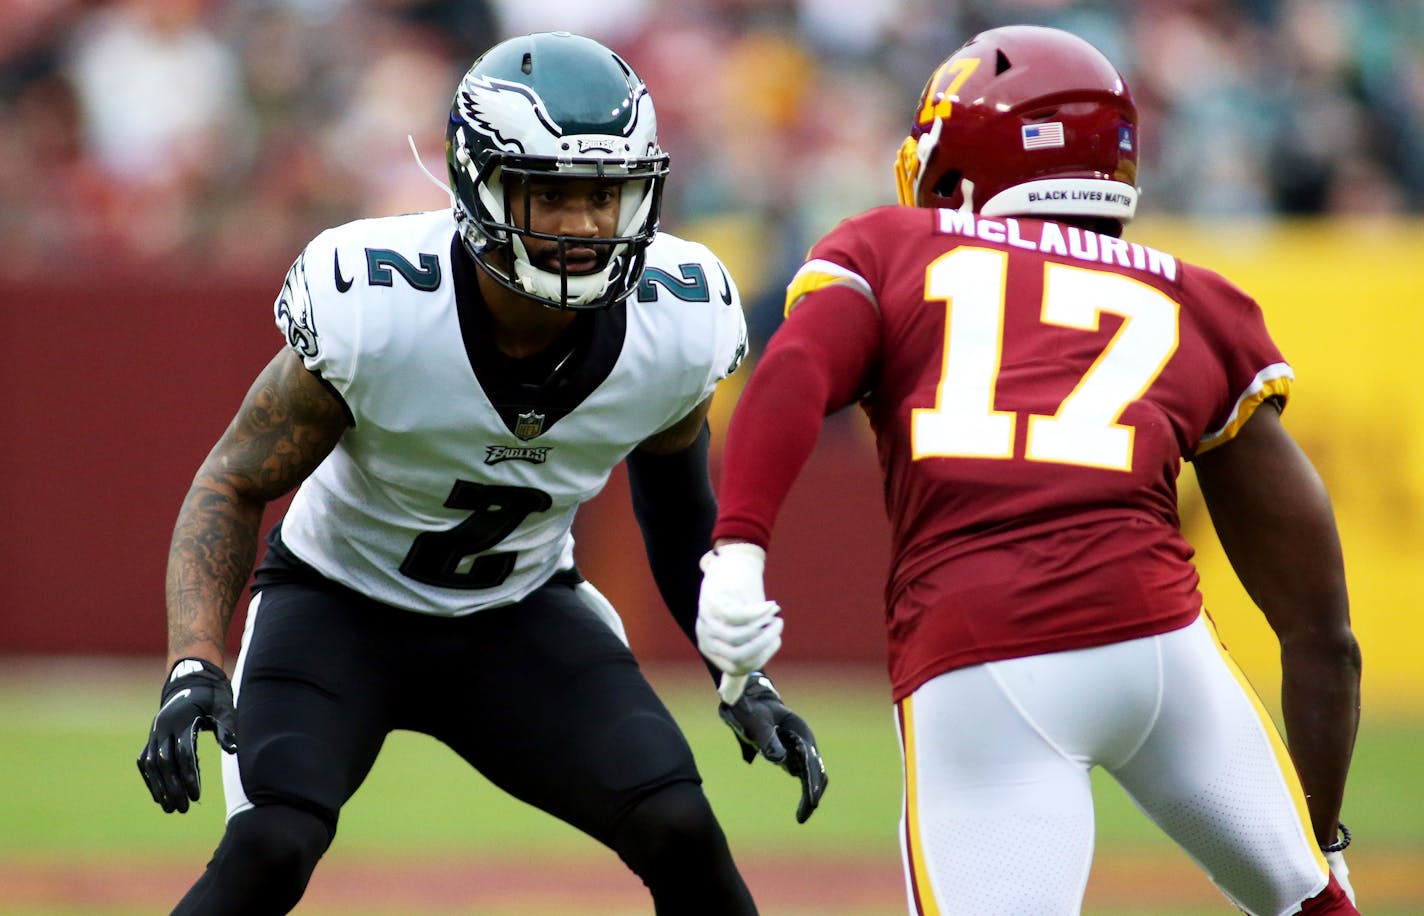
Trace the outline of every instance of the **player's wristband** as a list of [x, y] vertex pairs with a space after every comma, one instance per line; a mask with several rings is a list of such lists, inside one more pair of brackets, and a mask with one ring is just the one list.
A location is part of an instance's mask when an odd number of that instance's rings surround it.
[[1343, 822], [1338, 822], [1338, 839], [1334, 842], [1326, 846], [1321, 847], [1322, 852], [1327, 853], [1336, 853], [1341, 852], [1349, 846], [1352, 840], [1352, 834]]

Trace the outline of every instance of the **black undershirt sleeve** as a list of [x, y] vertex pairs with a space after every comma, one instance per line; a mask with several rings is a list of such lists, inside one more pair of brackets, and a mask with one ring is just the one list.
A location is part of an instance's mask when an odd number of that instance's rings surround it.
[[[710, 430], [706, 424], [692, 445], [678, 453], [661, 455], [634, 450], [626, 460], [633, 512], [640, 527], [652, 576], [670, 613], [690, 642], [696, 646], [695, 624], [701, 579], [699, 559], [711, 547], [711, 534], [718, 512], [708, 464]], [[699, 654], [715, 683], [721, 672]]]

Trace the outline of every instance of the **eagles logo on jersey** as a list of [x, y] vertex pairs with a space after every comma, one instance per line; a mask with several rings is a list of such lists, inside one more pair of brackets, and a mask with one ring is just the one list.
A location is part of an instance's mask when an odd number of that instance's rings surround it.
[[319, 349], [317, 334], [305, 272], [305, 252], [296, 259], [286, 276], [281, 293], [275, 305], [275, 317], [289, 344], [294, 350], [305, 358], [316, 357]]

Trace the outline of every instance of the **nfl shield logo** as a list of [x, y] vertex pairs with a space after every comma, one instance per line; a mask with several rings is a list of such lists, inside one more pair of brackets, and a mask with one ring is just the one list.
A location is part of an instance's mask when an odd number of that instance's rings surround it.
[[529, 440], [536, 437], [542, 433], [545, 421], [545, 415], [531, 410], [530, 412], [518, 414], [516, 424], [513, 431], [520, 440]]

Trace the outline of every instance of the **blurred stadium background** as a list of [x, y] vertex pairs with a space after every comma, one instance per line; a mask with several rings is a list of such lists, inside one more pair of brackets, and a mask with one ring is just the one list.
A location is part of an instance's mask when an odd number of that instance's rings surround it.
[[[1365, 662], [1365, 719], [1345, 813], [1360, 838], [1350, 858], [1367, 913], [1424, 913], [1424, 607], [1424, 402], [1412, 395], [1424, 296], [1424, 1], [1407, 0], [1147, 0], [1112, 2], [940, 0], [601, 0], [2, 0], [0, 13], [0, 508], [0, 908], [1, 913], [145, 913], [167, 906], [203, 863], [221, 828], [214, 753], [204, 756], [210, 795], [188, 818], [165, 818], [148, 800], [132, 769], [161, 677], [163, 564], [173, 515], [194, 470], [257, 370], [278, 347], [269, 311], [286, 265], [316, 231], [348, 219], [445, 205], [411, 160], [407, 134], [440, 175], [445, 114], [456, 79], [482, 49], [511, 34], [558, 27], [593, 35], [626, 55], [651, 87], [673, 164], [663, 228], [710, 243], [735, 271], [758, 346], [779, 320], [782, 285], [808, 245], [842, 216], [894, 198], [889, 166], [929, 70], [975, 30], [1015, 21], [1062, 25], [1093, 41], [1124, 68], [1144, 118], [1141, 216], [1131, 236], [1217, 269], [1256, 296], [1298, 377], [1287, 419], [1335, 495]], [[835, 417], [781, 520], [769, 582], [788, 619], [781, 685], [818, 728], [834, 779], [824, 809], [804, 828], [792, 824], [792, 784], [737, 762], [688, 647], [666, 620], [646, 573], [621, 474], [578, 521], [581, 566], [620, 607], [634, 643], [689, 732], [728, 830], [767, 913], [895, 913], [901, 908], [895, 838], [898, 760], [881, 672], [879, 593], [887, 555], [873, 451], [861, 418]], [[426, 742], [399, 735], [349, 812], [309, 912], [640, 912], [621, 867], [568, 830], [498, 797]], [[1111, 786], [1105, 786], [1090, 912], [1185, 913], [1230, 911]], [[1183, 521], [1200, 554], [1206, 597], [1229, 646], [1272, 706], [1279, 677], [1273, 641], [1222, 557], [1186, 472]], [[562, 895], [533, 865], [556, 857], [576, 888]], [[719, 399], [718, 432], [734, 404], [743, 370]], [[421, 895], [452, 874], [468, 876], [458, 891]], [[404, 882], [381, 869], [410, 860]]]

